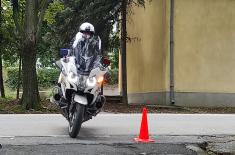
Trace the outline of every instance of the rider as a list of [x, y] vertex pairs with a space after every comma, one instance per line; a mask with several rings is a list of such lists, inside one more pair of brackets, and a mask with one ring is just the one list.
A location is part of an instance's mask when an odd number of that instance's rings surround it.
[[81, 24], [79, 31], [76, 35], [73, 42], [72, 46], [74, 53], [73, 53], [76, 58], [76, 63], [79, 71], [85, 73], [83, 72], [87, 72], [87, 73], [100, 64], [99, 63], [101, 58], [101, 42], [100, 37], [97, 36], [96, 38], [95, 33], [95, 29], [93, 25], [89, 23], [86, 22], [86, 23]]
[[[95, 68], [99, 66], [102, 66], [100, 60], [101, 62], [101, 40], [99, 36], [95, 36], [95, 30], [93, 25], [87, 22], [80, 25], [79, 31], [76, 35], [72, 43], [72, 53], [69, 49], [69, 53], [67, 52], [68, 53], [65, 52], [67, 56], [71, 56], [71, 55], [75, 56], [76, 66], [77, 64], [78, 73], [84, 75], [89, 75], [90, 71]], [[61, 88], [57, 88], [53, 91], [54, 96], [56, 96], [56, 94], [59, 94], [57, 98], [59, 98], [63, 95], [59, 95], [61, 94]], [[62, 68], [60, 61], [57, 61], [56, 64]], [[63, 102], [61, 102], [61, 107], [65, 106], [66, 104], [63, 105]], [[61, 86], [59, 82], [58, 84], [59, 87]], [[101, 96], [101, 100], [103, 99]]]

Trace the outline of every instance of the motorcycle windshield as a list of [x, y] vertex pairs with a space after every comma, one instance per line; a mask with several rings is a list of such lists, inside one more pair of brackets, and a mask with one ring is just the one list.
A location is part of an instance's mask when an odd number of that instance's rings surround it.
[[79, 66], [78, 70], [80, 71], [78, 72], [90, 72], [93, 68], [98, 57], [99, 48], [98, 47], [98, 42], [95, 40], [85, 40], [78, 43], [77, 50], [75, 50], [75, 54], [78, 66]]

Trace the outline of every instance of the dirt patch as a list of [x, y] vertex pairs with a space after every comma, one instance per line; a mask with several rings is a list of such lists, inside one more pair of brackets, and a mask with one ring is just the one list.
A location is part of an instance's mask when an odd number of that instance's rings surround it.
[[142, 108], [145, 107], [147, 108], [149, 113], [174, 113], [189, 114], [198, 113], [205, 114], [209, 113], [214, 114], [234, 114], [235, 112], [235, 108], [213, 108], [195, 107], [187, 107], [171, 106], [153, 105], [125, 105], [121, 103], [116, 103], [108, 102], [110, 103], [106, 103], [103, 109], [104, 112], [119, 113], [140, 113], [142, 112]]
[[46, 100], [42, 101], [40, 107], [37, 109], [35, 109], [25, 110], [21, 104], [20, 106], [20, 101], [18, 100], [14, 100], [2, 101], [1, 99], [0, 104], [0, 114], [36, 114], [53, 113], [59, 113], [59, 109], [53, 104], [48, 101], [50, 100]]
[[160, 106], [142, 105], [127, 105], [120, 103], [112, 103], [108, 102], [110, 103], [106, 103], [103, 109], [104, 112], [119, 113], [141, 113], [143, 107], [146, 107], [149, 113], [189, 113], [189, 111], [179, 107], [164, 106]]

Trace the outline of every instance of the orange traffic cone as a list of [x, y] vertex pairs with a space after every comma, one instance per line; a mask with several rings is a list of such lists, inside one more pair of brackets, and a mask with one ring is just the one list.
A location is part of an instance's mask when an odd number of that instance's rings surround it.
[[134, 138], [135, 141], [138, 142], [142, 142], [146, 143], [150, 142], [154, 142], [154, 141], [153, 139], [149, 139], [148, 125], [147, 114], [147, 109], [145, 108], [143, 108], [142, 117], [141, 126], [139, 136], [138, 138]]

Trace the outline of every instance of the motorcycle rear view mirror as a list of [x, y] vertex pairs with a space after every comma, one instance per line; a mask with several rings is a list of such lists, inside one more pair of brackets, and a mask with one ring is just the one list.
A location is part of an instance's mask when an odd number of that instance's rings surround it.
[[110, 64], [110, 60], [106, 57], [104, 57], [102, 62], [104, 66], [109, 66]]
[[65, 57], [69, 55], [69, 51], [71, 50], [65, 48], [61, 48], [60, 51], [60, 55], [61, 57]]

